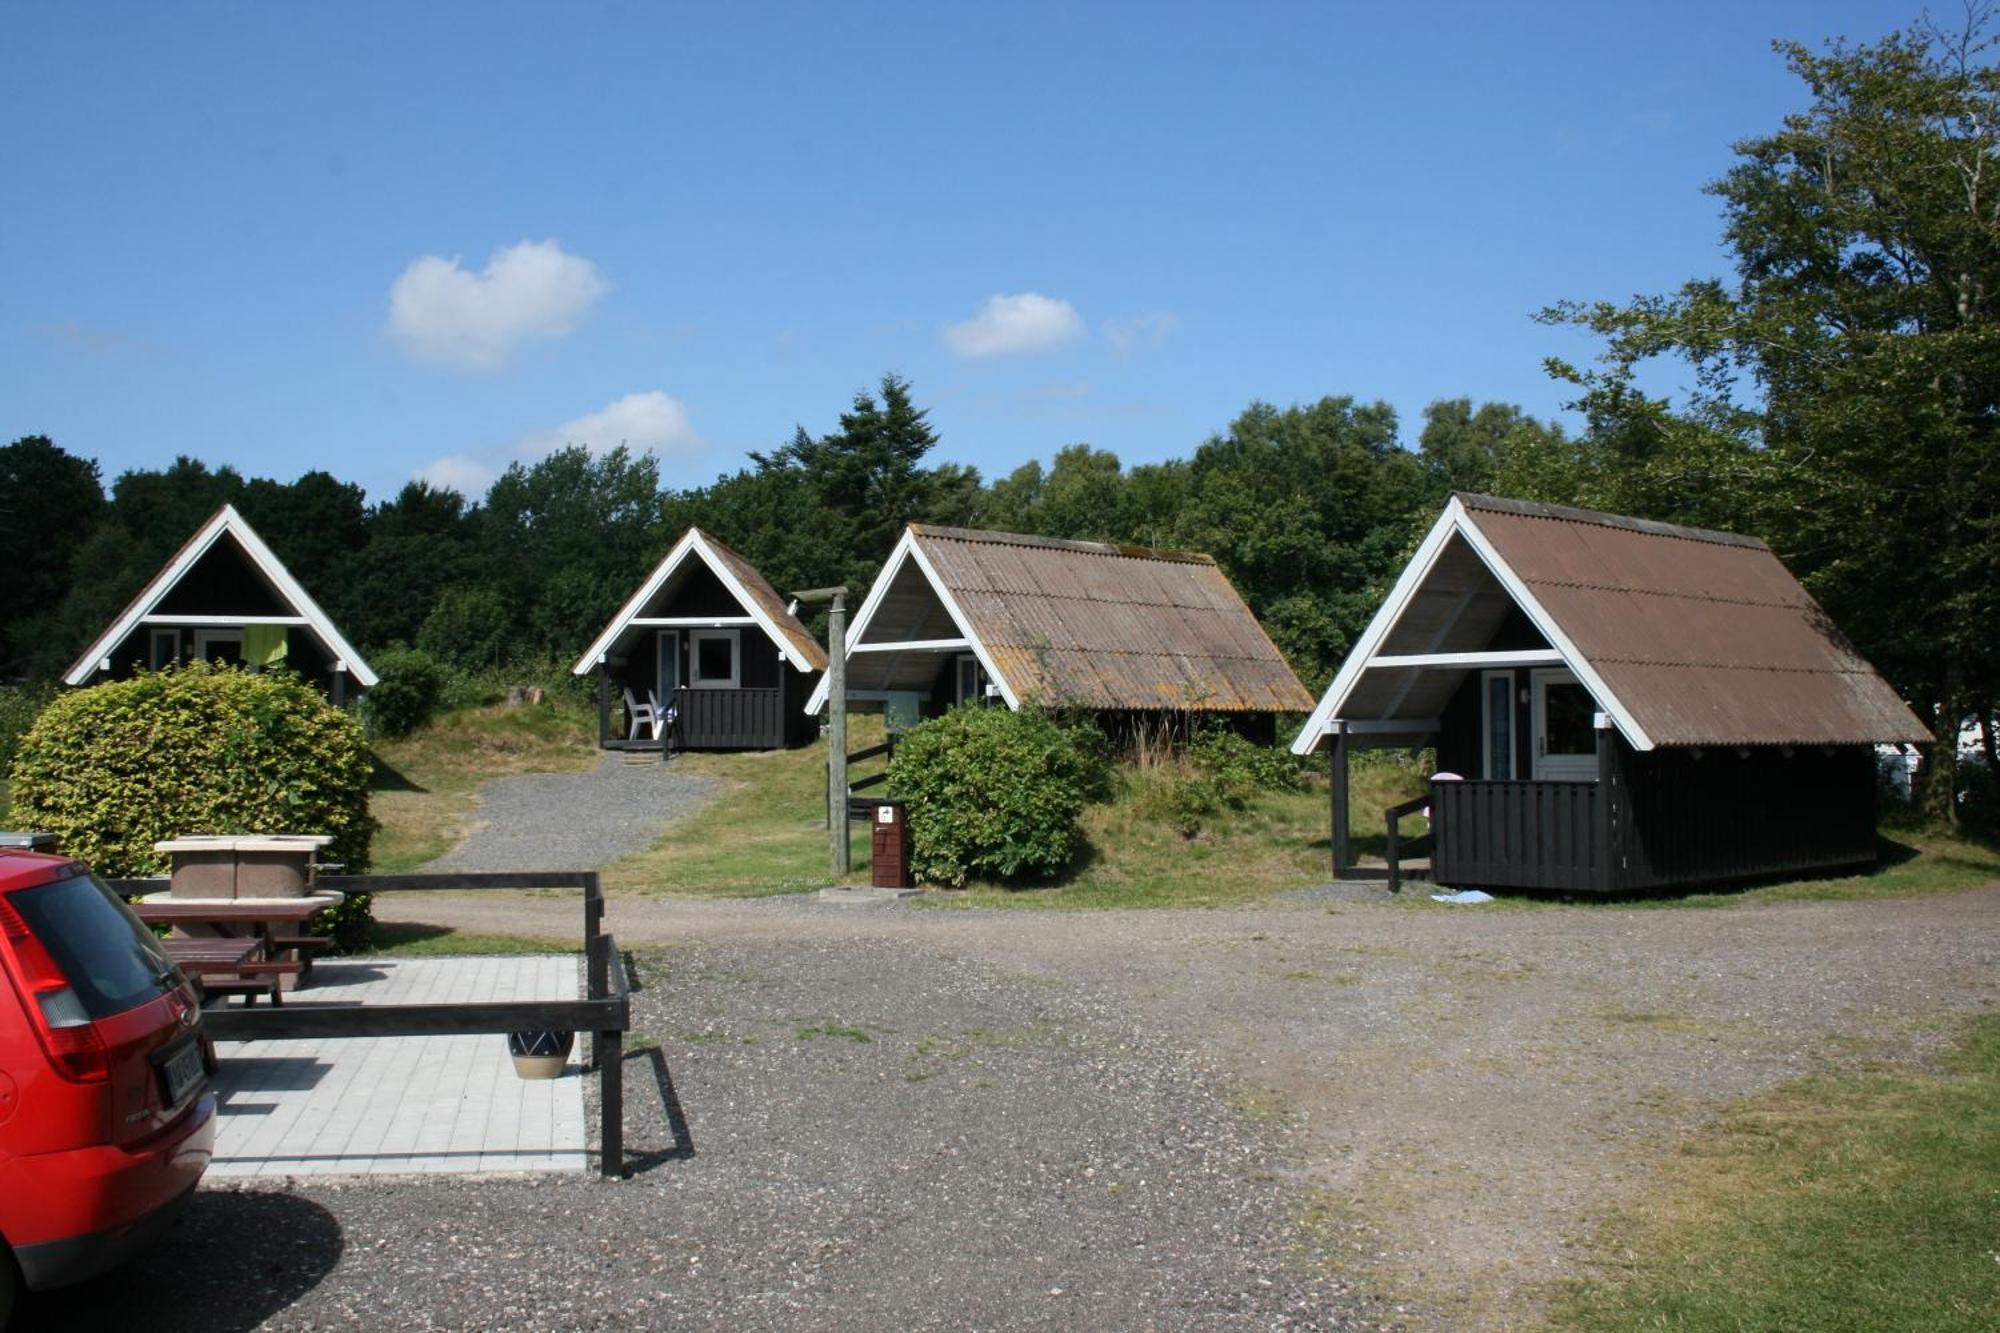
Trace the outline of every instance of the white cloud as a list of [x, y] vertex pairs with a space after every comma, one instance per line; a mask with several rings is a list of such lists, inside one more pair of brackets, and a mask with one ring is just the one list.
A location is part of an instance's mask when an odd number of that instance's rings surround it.
[[414, 475], [436, 487], [456, 490], [470, 498], [479, 499], [507, 466], [516, 461], [532, 464], [560, 448], [577, 444], [598, 455], [622, 445], [634, 452], [663, 456], [696, 454], [705, 443], [693, 428], [685, 404], [660, 390], [629, 394], [600, 409], [553, 428], [530, 431], [510, 446], [451, 455], [431, 462]]
[[531, 432], [517, 447], [522, 454], [538, 457], [568, 445], [582, 445], [594, 453], [603, 453], [622, 444], [634, 452], [681, 453], [696, 451], [703, 443], [692, 427], [685, 404], [659, 389], [627, 395], [602, 408], [547, 431]]
[[424, 256], [412, 261], [391, 285], [388, 329], [413, 358], [468, 372], [490, 373], [503, 368], [517, 342], [534, 337], [559, 337], [569, 332], [609, 287], [595, 263], [564, 251], [554, 240], [522, 243], [495, 251], [483, 270], [476, 273], [462, 267], [459, 257]]
[[1179, 317], [1170, 311], [1155, 311], [1105, 321], [1103, 331], [1115, 354], [1121, 359], [1129, 358], [1134, 352], [1160, 347], [1180, 326]]
[[1070, 302], [1029, 292], [1012, 295], [997, 294], [989, 298], [973, 318], [945, 327], [944, 338], [952, 350], [962, 357], [977, 358], [1044, 351], [1077, 338], [1083, 331], [1082, 318]]

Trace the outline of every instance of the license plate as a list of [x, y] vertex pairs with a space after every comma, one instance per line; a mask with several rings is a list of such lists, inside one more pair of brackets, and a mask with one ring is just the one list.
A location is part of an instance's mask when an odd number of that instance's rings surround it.
[[166, 1104], [170, 1108], [178, 1106], [200, 1085], [206, 1073], [198, 1042], [192, 1037], [158, 1058], [158, 1063]]

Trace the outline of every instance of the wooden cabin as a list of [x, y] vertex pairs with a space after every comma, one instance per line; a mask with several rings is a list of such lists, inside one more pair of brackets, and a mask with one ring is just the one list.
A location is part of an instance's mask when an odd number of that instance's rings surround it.
[[[1089, 710], [1111, 721], [1219, 717], [1269, 739], [1276, 714], [1309, 710], [1312, 698], [1211, 556], [911, 523], [877, 577], [847, 632], [846, 690], [852, 704], [888, 711], [891, 722], [929, 717], [971, 701]], [[823, 680], [804, 706], [815, 714], [825, 705], [827, 685]]]
[[[1449, 502], [1292, 745], [1299, 754], [1326, 747], [1333, 775], [1333, 867], [1336, 878], [1355, 872], [1345, 793], [1350, 752], [1378, 746], [1435, 747], [1438, 772], [1429, 785], [1429, 877], [1452, 886], [1600, 894], [1676, 890], [1865, 868], [1876, 860], [1876, 743], [1927, 742], [1928, 730], [1760, 539], [1572, 509], [1460, 493]], [[1410, 873], [1392, 835], [1390, 877]]]
[[64, 673], [65, 684], [82, 686], [195, 660], [249, 665], [253, 670], [282, 665], [315, 682], [335, 705], [376, 684], [376, 674], [234, 507], [225, 504], [203, 524]]
[[659, 750], [665, 748], [700, 750], [779, 749], [807, 744], [817, 736], [817, 724], [800, 709], [826, 665], [825, 652], [787, 604], [746, 558], [697, 528], [688, 529], [572, 668], [575, 675], [597, 674], [600, 746], [609, 749]]

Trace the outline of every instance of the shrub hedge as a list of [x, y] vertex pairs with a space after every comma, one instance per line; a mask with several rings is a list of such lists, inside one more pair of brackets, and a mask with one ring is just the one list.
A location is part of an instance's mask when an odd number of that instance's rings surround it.
[[[324, 855], [355, 873], [366, 869], [374, 823], [367, 805], [372, 764], [361, 728], [351, 715], [328, 704], [313, 686], [287, 671], [254, 673], [200, 663], [61, 694], [45, 708], [22, 740], [11, 770], [14, 823], [59, 835], [61, 848], [110, 878], [164, 873], [167, 860], [153, 845], [181, 833], [324, 833], [333, 838]], [[366, 903], [350, 904], [334, 923], [344, 946], [366, 937]]]
[[1010, 881], [1052, 875], [1068, 864], [1081, 843], [1079, 817], [1086, 804], [1109, 786], [1102, 737], [1086, 723], [1069, 725], [1029, 708], [1018, 711], [973, 705], [962, 707], [915, 727], [901, 738], [889, 771], [888, 795], [908, 804], [912, 872], [923, 881], [956, 887], [973, 877]]
[[430, 720], [444, 701], [449, 675], [445, 667], [423, 650], [396, 647], [377, 655], [375, 662], [379, 682], [361, 700], [360, 711], [371, 735], [398, 737], [409, 735]]

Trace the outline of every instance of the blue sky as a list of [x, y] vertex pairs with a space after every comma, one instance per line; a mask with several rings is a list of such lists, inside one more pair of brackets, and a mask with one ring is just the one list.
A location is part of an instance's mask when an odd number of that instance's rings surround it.
[[564, 440], [654, 447], [672, 484], [700, 485], [805, 427], [825, 431], [855, 392], [893, 370], [910, 378], [944, 440], [938, 454], [994, 474], [1084, 440], [1134, 463], [1185, 455], [1255, 398], [1285, 404], [1337, 393], [1391, 402], [1412, 441], [1427, 401], [1465, 394], [1555, 415], [1565, 395], [1540, 369], [1546, 355], [1588, 356], [1588, 342], [1529, 319], [1557, 298], [1619, 298], [1724, 271], [1714, 202], [1699, 188], [1727, 168], [1731, 141], [1771, 129], [1804, 95], [1768, 47], [1774, 37], [1874, 39], [1914, 18], [1919, 6], [1842, 3], [1291, 5], [52, 5], [0, 5], [0, 157], [13, 187], [0, 236], [0, 439], [45, 432], [115, 475], [185, 453], [279, 479], [322, 467], [383, 497], [418, 473], [467, 485]]

